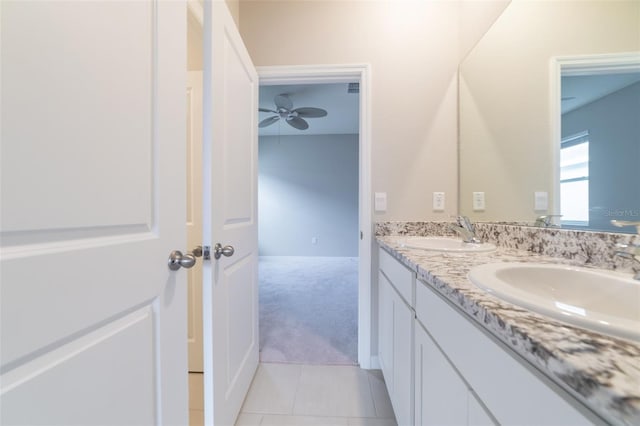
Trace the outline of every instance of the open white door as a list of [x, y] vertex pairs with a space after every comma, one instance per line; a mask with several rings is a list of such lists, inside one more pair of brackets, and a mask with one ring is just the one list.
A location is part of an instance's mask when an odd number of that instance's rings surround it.
[[210, 166], [204, 168], [204, 211], [203, 216], [205, 245], [211, 246], [213, 251], [216, 244], [234, 247], [234, 253], [227, 252], [216, 259], [212, 251], [211, 262], [204, 262], [204, 308], [205, 424], [219, 426], [233, 425], [258, 364], [257, 211], [257, 139], [258, 77], [224, 0], [205, 1], [204, 16], [204, 130], [203, 135], [204, 157]]
[[169, 271], [166, 260], [172, 250], [186, 250], [185, 221], [185, 170], [186, 4], [178, 1], [4, 1], [0, 2], [1, 60], [1, 275], [0, 424], [92, 425], [97, 424], [122, 425], [187, 424], [186, 271]]

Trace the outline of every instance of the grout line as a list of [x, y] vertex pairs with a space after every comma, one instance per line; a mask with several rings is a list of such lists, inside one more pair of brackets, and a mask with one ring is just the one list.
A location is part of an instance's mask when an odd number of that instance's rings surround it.
[[381, 418], [376, 402], [376, 400], [374, 396], [373, 386], [371, 380], [371, 375], [372, 375], [369, 371], [365, 370], [363, 370], [367, 376], [367, 380], [369, 384], [369, 389], [371, 397], [373, 404], [375, 414], [375, 418]]
[[379, 414], [378, 409], [375, 398], [373, 395], [373, 387], [371, 381], [371, 374], [367, 371], [365, 369], [367, 376], [367, 380], [369, 384], [369, 388], [371, 397], [373, 402], [374, 411], [376, 415], [376, 418], [379, 418]]

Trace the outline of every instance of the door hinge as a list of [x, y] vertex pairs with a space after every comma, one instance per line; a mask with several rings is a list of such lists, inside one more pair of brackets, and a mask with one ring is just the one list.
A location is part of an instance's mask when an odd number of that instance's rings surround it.
[[211, 248], [212, 247], [204, 245], [206, 246], [203, 246], [203, 260], [210, 260], [211, 258]]
[[363, 236], [364, 236], [362, 231], [360, 231], [360, 240], [363, 240]]

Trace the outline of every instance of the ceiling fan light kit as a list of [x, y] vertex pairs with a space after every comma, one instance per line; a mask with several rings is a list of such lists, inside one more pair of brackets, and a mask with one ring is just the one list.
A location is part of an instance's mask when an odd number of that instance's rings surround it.
[[303, 107], [294, 109], [292, 102], [286, 94], [281, 94], [274, 97], [274, 102], [277, 109], [273, 110], [264, 108], [259, 108], [259, 111], [272, 113], [277, 115], [268, 117], [259, 122], [259, 126], [260, 128], [268, 126], [281, 119], [293, 127], [300, 130], [306, 130], [310, 126], [304, 118], [317, 118], [327, 116], [327, 111], [323, 109], [311, 107]]

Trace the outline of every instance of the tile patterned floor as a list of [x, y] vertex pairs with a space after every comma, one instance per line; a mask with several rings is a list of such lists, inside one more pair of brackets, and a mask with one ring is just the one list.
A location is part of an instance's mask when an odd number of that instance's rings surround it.
[[292, 364], [263, 364], [259, 367], [235, 426], [397, 426], [382, 376], [380, 370], [365, 370], [351, 366], [300, 365]]

